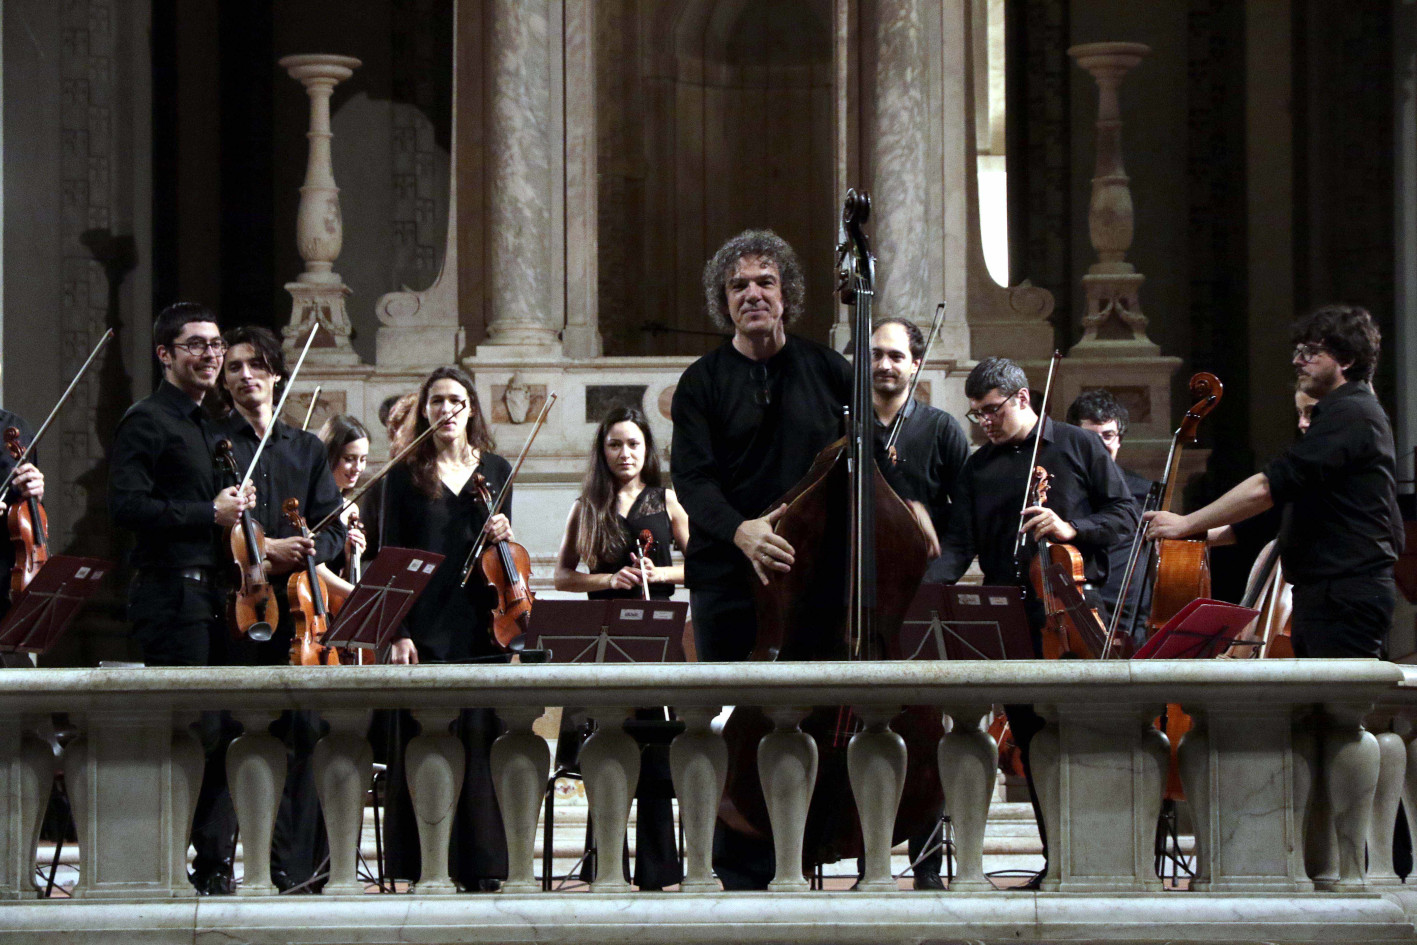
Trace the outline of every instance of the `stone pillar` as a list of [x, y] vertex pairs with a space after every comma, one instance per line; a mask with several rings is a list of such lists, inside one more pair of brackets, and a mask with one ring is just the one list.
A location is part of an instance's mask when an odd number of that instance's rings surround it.
[[370, 715], [367, 709], [338, 709], [322, 712], [323, 719], [329, 724], [329, 732], [316, 743], [313, 756], [316, 786], [329, 840], [329, 878], [324, 890], [324, 895], [361, 895], [365, 889], [357, 877], [357, 860], [363, 822], [365, 796], [372, 777], [373, 750], [366, 737]]
[[890, 862], [893, 830], [906, 776], [907, 751], [903, 738], [889, 728], [890, 720], [900, 712], [900, 706], [861, 706], [857, 711], [864, 728], [852, 736], [848, 746], [848, 774], [862, 829], [864, 852], [864, 869], [855, 889], [868, 892], [895, 891], [898, 887], [892, 875]]
[[54, 754], [49, 745], [32, 733], [33, 720], [11, 714], [0, 727], [0, 756], [5, 760], [0, 766], [0, 900], [36, 898], [35, 878], [36, 850], [40, 829], [54, 777]]
[[1145, 278], [1124, 257], [1133, 240], [1133, 203], [1122, 155], [1118, 90], [1124, 76], [1151, 51], [1144, 44], [1108, 42], [1072, 46], [1067, 53], [1098, 82], [1097, 154], [1089, 212], [1089, 237], [1100, 258], [1083, 278], [1087, 299], [1087, 311], [1083, 318], [1084, 336], [1072, 350], [1073, 356], [1156, 356], [1160, 349], [1146, 337], [1147, 318], [1142, 314], [1139, 293]]
[[927, 146], [921, 130], [929, 125], [926, 97], [926, 62], [920, 0], [877, 0], [874, 44], [876, 49], [874, 126], [868, 138], [873, 146], [872, 204], [875, 228], [874, 249], [879, 260], [876, 297], [881, 315], [901, 316], [927, 324], [936, 299], [928, 298], [931, 282], [927, 220], [928, 194]]
[[687, 892], [716, 892], [721, 887], [711, 872], [712, 840], [718, 807], [724, 790], [727, 767], [727, 748], [722, 736], [712, 730], [712, 722], [722, 708], [716, 707], [684, 707], [677, 710], [687, 729], [673, 740], [670, 749], [670, 762], [675, 794], [679, 801], [679, 815], [684, 837], [685, 876], [680, 888]]
[[811, 710], [801, 707], [775, 707], [765, 710], [776, 728], [760, 740], [758, 751], [758, 768], [772, 832], [776, 863], [775, 875], [768, 888], [774, 892], [806, 891], [809, 886], [803, 874], [803, 850], [805, 826], [818, 768], [817, 746], [812, 737], [800, 730], [799, 723]]
[[458, 891], [450, 875], [449, 856], [452, 823], [463, 784], [465, 768], [465, 750], [461, 741], [448, 730], [458, 716], [458, 710], [414, 710], [422, 731], [409, 742], [405, 752], [405, 770], [419, 836], [421, 855], [421, 877], [413, 889], [420, 894], [451, 894]]
[[1362, 720], [1372, 707], [1327, 703], [1324, 707], [1327, 716], [1322, 749], [1323, 776], [1332, 813], [1338, 851], [1338, 878], [1331, 888], [1335, 891], [1352, 892], [1366, 889], [1367, 844], [1380, 768], [1380, 751], [1376, 738], [1362, 727]]
[[274, 895], [278, 892], [271, 879], [271, 841], [286, 774], [286, 747], [268, 728], [280, 713], [264, 710], [232, 712], [243, 727], [243, 733], [230, 743], [227, 753], [227, 768], [229, 787], [238, 822], [244, 857], [244, 877], [237, 893], [243, 896]]
[[1402, 886], [1402, 880], [1393, 869], [1393, 843], [1397, 813], [1401, 797], [1406, 765], [1406, 746], [1401, 736], [1391, 730], [1376, 734], [1380, 755], [1379, 774], [1368, 838], [1368, 855], [1369, 859], [1368, 882], [1374, 886]]
[[596, 124], [595, 37], [597, 0], [569, 0], [565, 4], [565, 17], [566, 171], [566, 256], [567, 273], [566, 326], [562, 337], [566, 357], [579, 359], [600, 357], [603, 343], [598, 327], [598, 157]]
[[593, 840], [597, 853], [597, 871], [591, 883], [592, 892], [628, 892], [630, 887], [622, 875], [621, 860], [631, 804], [638, 782], [640, 770], [640, 752], [635, 740], [624, 731], [623, 723], [633, 712], [629, 709], [604, 708], [595, 710], [596, 730], [580, 749], [581, 767], [593, 825]]
[[490, 760], [497, 799], [502, 815], [508, 850], [509, 875], [502, 891], [509, 893], [537, 892], [542, 888], [534, 874], [534, 847], [539, 809], [545, 790], [551, 762], [550, 751], [545, 739], [533, 731], [533, 723], [544, 713], [544, 707], [517, 707], [499, 709], [499, 713], [508, 730], [493, 743]]
[[954, 827], [957, 863], [956, 876], [951, 880], [950, 889], [958, 891], [985, 891], [994, 888], [983, 872], [983, 845], [987, 819], [998, 768], [998, 746], [982, 722], [991, 709], [988, 705], [952, 706], [947, 708], [949, 725], [937, 748], [937, 758], [946, 807]]
[[486, 344], [478, 346], [477, 357], [520, 355], [560, 356], [560, 312], [552, 313], [553, 155], [553, 120], [551, 112], [550, 10], [545, 0], [493, 0], [489, 5], [488, 77], [490, 86], [487, 144], [488, 196], [488, 295], [490, 320]]
[[306, 269], [294, 281], [284, 286], [294, 299], [291, 320], [282, 332], [287, 355], [302, 346], [312, 323], [318, 321], [323, 331], [318, 333], [310, 354], [315, 364], [354, 365], [360, 362], [350, 346], [351, 327], [344, 302], [350, 291], [332, 267], [342, 248], [342, 216], [331, 163], [330, 97], [336, 84], [350, 77], [362, 62], [352, 57], [320, 54], [290, 55], [279, 60], [279, 65], [304, 86], [310, 101], [309, 153], [297, 218], [297, 244]]

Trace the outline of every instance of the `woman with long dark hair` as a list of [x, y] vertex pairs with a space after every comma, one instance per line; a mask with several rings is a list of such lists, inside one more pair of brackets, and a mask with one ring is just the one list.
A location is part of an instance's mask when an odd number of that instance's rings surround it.
[[[671, 489], [664, 487], [652, 432], [641, 410], [625, 407], [614, 409], [599, 423], [580, 497], [572, 508], [561, 544], [554, 580], [557, 590], [585, 592], [591, 598], [640, 598], [647, 583], [653, 598], [668, 599], [683, 580], [683, 565], [672, 565], [671, 545], [686, 546], [689, 529], [688, 517]], [[637, 788], [635, 883], [643, 890], [660, 889], [683, 880], [676, 846], [672, 803], [673, 793], [666, 740], [647, 737], [656, 728], [664, 735], [664, 709], [637, 709], [637, 735], [643, 732], [641, 774]], [[558, 746], [558, 766], [570, 765], [590, 728], [576, 708], [565, 708]], [[648, 555], [641, 557], [636, 543], [645, 530], [654, 538]], [[615, 864], [614, 856], [600, 856], [601, 864]], [[590, 573], [577, 569], [583, 561]]]
[[[368, 430], [358, 418], [348, 414], [336, 414], [327, 419], [317, 434], [326, 449], [326, 457], [337, 487], [342, 497], [346, 497], [353, 491], [364, 471], [369, 453], [370, 439]], [[347, 529], [346, 541], [341, 558], [329, 562], [329, 570], [337, 574], [343, 593], [347, 594], [353, 587], [344, 578], [350, 577], [349, 564], [357, 556], [362, 556], [367, 546], [366, 534], [358, 505], [352, 504], [343, 510], [340, 517]]]
[[[512, 540], [509, 516], [501, 513], [489, 519], [476, 496], [475, 478], [482, 475], [493, 495], [509, 480], [510, 464], [496, 453], [471, 377], [455, 365], [435, 369], [420, 386], [412, 435], [416, 437], [432, 427], [437, 429], [385, 477], [382, 544], [435, 552], [445, 557], [390, 647], [390, 663], [465, 662], [496, 658], [500, 652], [490, 633], [492, 601], [485, 587], [462, 587], [461, 569], [475, 539], [485, 530], [491, 540]], [[490, 749], [502, 726], [493, 710], [485, 709], [464, 709], [454, 729], [468, 750], [464, 784], [454, 821], [450, 861], [451, 876], [465, 891], [492, 890], [508, 875], [506, 843], [491, 776]], [[415, 880], [421, 873], [417, 832], [404, 776], [402, 752], [416, 726], [407, 712], [393, 713], [388, 747], [390, 796], [386, 818], [389, 875]]]

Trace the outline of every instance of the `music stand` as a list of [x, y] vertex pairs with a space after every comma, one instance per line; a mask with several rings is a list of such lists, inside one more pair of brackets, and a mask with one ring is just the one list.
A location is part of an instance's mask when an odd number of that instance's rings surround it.
[[908, 659], [975, 660], [1034, 659], [1033, 645], [1019, 590], [1015, 587], [956, 585], [926, 583], [921, 585], [908, 611], [900, 631], [901, 646]]
[[45, 653], [62, 635], [84, 604], [96, 591], [101, 580], [112, 567], [111, 563], [100, 559], [59, 555], [48, 559], [31, 581], [16, 597], [0, 626], [0, 652]]
[[320, 638], [321, 645], [379, 650], [390, 642], [397, 629], [428, 584], [445, 557], [432, 552], [395, 547], [384, 547], [364, 573], [360, 582], [346, 600], [328, 631]]
[[685, 658], [682, 641], [688, 610], [688, 602], [665, 600], [610, 599], [585, 601], [541, 600], [533, 607], [527, 638], [536, 648], [548, 651], [548, 662], [572, 663], [577, 662], [611, 663], [626, 662], [683, 662]]
[[1232, 645], [1236, 637], [1260, 613], [1256, 610], [1210, 599], [1195, 599], [1185, 606], [1158, 631], [1133, 655], [1133, 659], [1196, 659], [1211, 658]]

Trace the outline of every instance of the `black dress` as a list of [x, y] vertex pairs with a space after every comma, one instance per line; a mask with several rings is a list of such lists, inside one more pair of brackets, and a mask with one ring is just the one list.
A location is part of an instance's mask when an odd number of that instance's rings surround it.
[[[672, 803], [674, 797], [668, 744], [676, 730], [666, 721], [664, 708], [636, 709], [635, 719], [627, 724], [627, 730], [641, 743], [641, 772], [635, 795], [637, 802], [635, 884], [644, 889], [658, 889], [681, 882], [683, 877], [676, 840]], [[671, 566], [673, 534], [663, 487], [645, 486], [632, 504], [627, 516], [616, 516], [626, 539], [622, 555], [614, 561], [599, 563], [590, 573], [614, 573], [635, 563], [636, 538], [647, 528], [655, 541], [648, 556], [657, 568]], [[589, 727], [572, 722], [579, 710], [563, 709], [563, 722], [558, 744], [558, 764], [574, 764], [581, 745], [587, 736]], [[588, 592], [589, 599], [631, 599], [643, 596], [638, 586], [631, 589], [607, 589]], [[670, 599], [674, 590], [673, 583], [659, 582], [649, 585], [652, 599]], [[601, 856], [598, 861], [613, 868], [614, 859]]]
[[[400, 631], [415, 643], [420, 663], [460, 662], [498, 655], [499, 650], [489, 634], [492, 602], [484, 588], [463, 589], [460, 574], [474, 540], [487, 519], [475, 496], [472, 477], [457, 495], [440, 483], [440, 496], [434, 500], [417, 487], [406, 465], [392, 470], [384, 481], [381, 545], [433, 551], [445, 557]], [[463, 889], [476, 890], [487, 880], [504, 880], [508, 873], [506, 841], [491, 774], [490, 750], [503, 728], [492, 708], [462, 710], [453, 730], [466, 747], [465, 778], [453, 826], [450, 853], [450, 875]], [[388, 767], [388, 793], [385, 825], [387, 873], [395, 878], [418, 879], [422, 871], [417, 829], [403, 766], [403, 752], [418, 728], [408, 711], [376, 713], [374, 737]], [[509, 478], [510, 465], [496, 454], [484, 454], [477, 471], [485, 476], [494, 495]], [[510, 494], [505, 507], [510, 516]]]

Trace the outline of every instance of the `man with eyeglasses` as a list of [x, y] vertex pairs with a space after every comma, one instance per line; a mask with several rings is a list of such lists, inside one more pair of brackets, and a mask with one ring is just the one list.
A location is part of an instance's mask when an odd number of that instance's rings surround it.
[[1383, 657], [1395, 603], [1394, 565], [1404, 543], [1403, 523], [1397, 506], [1394, 445], [1389, 420], [1369, 385], [1380, 352], [1381, 336], [1369, 312], [1357, 306], [1331, 305], [1320, 308], [1296, 322], [1291, 336], [1296, 343], [1292, 358], [1300, 391], [1315, 399], [1306, 433], [1263, 469], [1206, 506], [1189, 514], [1147, 513], [1151, 538], [1184, 538], [1243, 521], [1276, 505], [1282, 506], [1278, 543], [1284, 575], [1293, 585], [1293, 646], [1298, 657]]
[[[965, 393], [971, 407], [966, 416], [982, 430], [988, 442], [969, 457], [956, 481], [949, 524], [941, 543], [942, 555], [929, 567], [926, 580], [957, 583], [977, 555], [986, 585], [1017, 585], [1029, 561], [1014, 561], [1014, 547], [1020, 526], [1034, 542], [1044, 538], [1076, 546], [1084, 558], [1086, 579], [1093, 588], [1106, 583], [1110, 548], [1136, 528], [1139, 513], [1120, 471], [1096, 434], [1054, 420], [1041, 421], [1033, 405], [1025, 371], [1012, 360], [997, 357], [981, 360], [966, 378]], [[1045, 723], [1030, 705], [1005, 705], [1015, 742], [1019, 745], [1046, 859], [1048, 840], [1033, 784], [1029, 743]], [[1042, 438], [1036, 462], [1051, 474], [1047, 506], [1031, 506], [1019, 515], [1032, 471], [1031, 460], [1036, 436]], [[1046, 615], [1031, 586], [1023, 589], [1035, 656], [1042, 656], [1041, 633]], [[1036, 556], [1036, 543], [1025, 545], [1025, 558]], [[1041, 873], [1028, 884], [1034, 889], [1045, 874]]]
[[[218, 666], [230, 663], [225, 615], [226, 583], [219, 544], [223, 528], [235, 525], [242, 510], [251, 504], [252, 491], [221, 485], [213, 461], [214, 429], [204, 404], [216, 384], [226, 350], [213, 312], [198, 303], [178, 302], [162, 310], [153, 326], [153, 340], [164, 374], [154, 393], [130, 407], [117, 427], [110, 459], [109, 505], [113, 522], [135, 534], [131, 560], [136, 572], [129, 589], [128, 613], [133, 635], [146, 664], [156, 666]], [[200, 731], [207, 762], [191, 829], [195, 854], [192, 881], [201, 894], [234, 892], [235, 815], [226, 786], [225, 754], [232, 732], [218, 713], [203, 713]]]
[[[1124, 477], [1128, 490], [1139, 508], [1143, 507], [1153, 483], [1148, 479], [1121, 466], [1118, 458], [1129, 419], [1128, 411], [1109, 390], [1102, 388], [1082, 392], [1069, 407], [1066, 414], [1066, 422], [1096, 434]], [[1101, 589], [1101, 597], [1106, 606], [1108, 618], [1115, 613], [1127, 560], [1130, 554], [1133, 535], [1129, 533], [1110, 550], [1107, 582]], [[1119, 625], [1124, 628], [1135, 628], [1136, 615], [1149, 613], [1152, 590], [1142, 574], [1133, 576]]]

